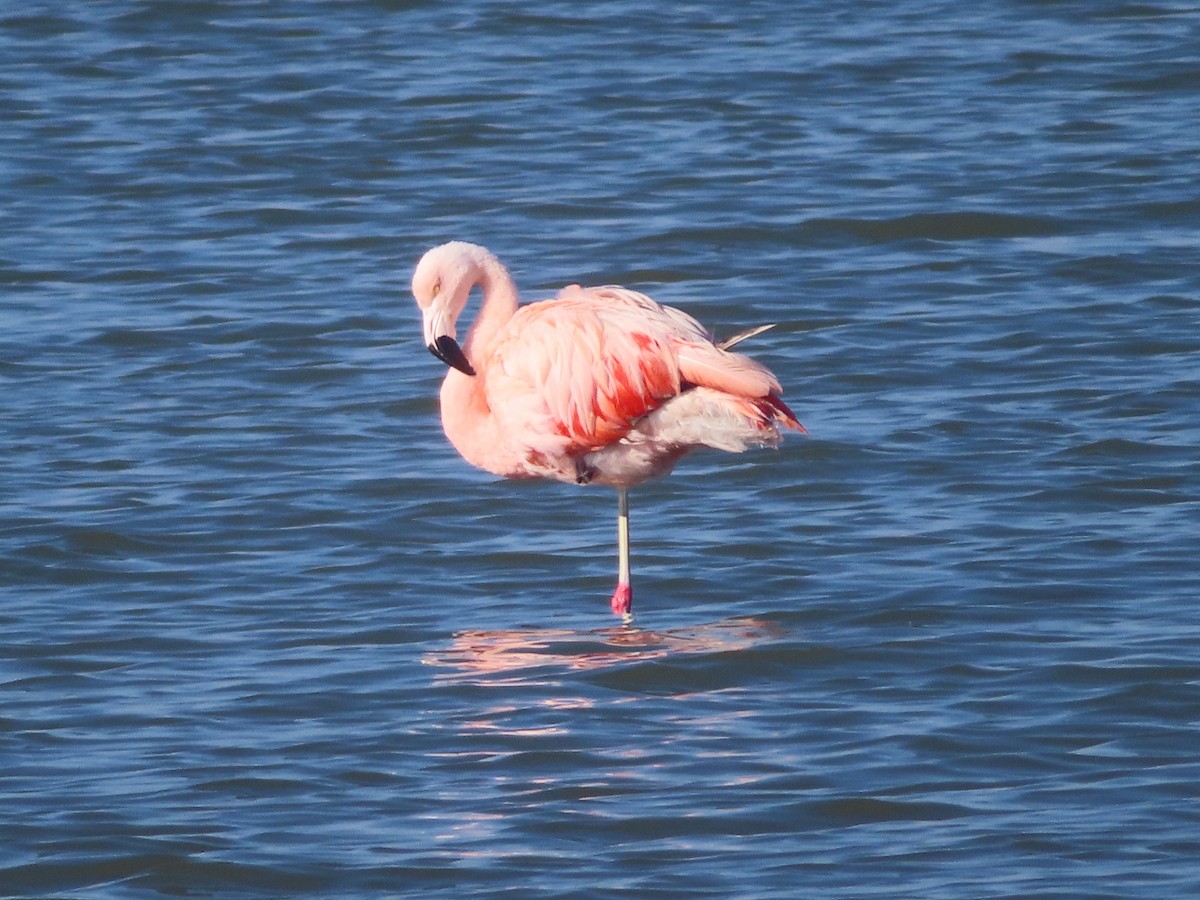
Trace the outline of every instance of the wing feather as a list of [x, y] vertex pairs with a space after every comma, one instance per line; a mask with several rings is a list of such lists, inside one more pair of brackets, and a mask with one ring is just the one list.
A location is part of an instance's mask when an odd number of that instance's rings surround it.
[[565, 453], [587, 452], [622, 438], [641, 417], [681, 391], [679, 368], [667, 333], [652, 320], [644, 322], [618, 307], [617, 314], [581, 291], [581, 295], [522, 306], [494, 343], [489, 357], [488, 402], [494, 413], [504, 419], [506, 432], [545, 452], [547, 440]]
[[643, 294], [617, 287], [584, 288], [574, 285], [563, 289], [555, 299], [522, 306], [498, 334], [483, 365], [488, 369], [487, 402], [509, 439], [540, 455], [573, 456], [599, 449], [621, 439], [644, 417], [693, 384], [748, 398], [761, 398], [781, 390], [774, 376], [758, 362], [715, 345], [712, 335], [694, 318], [680, 310], [659, 304]]

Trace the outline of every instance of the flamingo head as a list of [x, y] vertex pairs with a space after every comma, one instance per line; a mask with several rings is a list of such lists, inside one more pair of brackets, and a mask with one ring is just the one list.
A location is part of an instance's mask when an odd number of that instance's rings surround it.
[[490, 255], [481, 247], [463, 242], [450, 242], [427, 251], [418, 264], [412, 277], [412, 292], [423, 315], [424, 339], [429, 350], [438, 358], [451, 367], [471, 376], [476, 374], [456, 339], [456, 322], [466, 305], [471, 289], [485, 279], [485, 261], [480, 255]]

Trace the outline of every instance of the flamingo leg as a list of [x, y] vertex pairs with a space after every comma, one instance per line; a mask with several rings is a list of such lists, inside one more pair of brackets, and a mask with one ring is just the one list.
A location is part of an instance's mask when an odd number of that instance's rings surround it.
[[611, 607], [614, 614], [621, 616], [628, 621], [632, 618], [632, 593], [630, 579], [628, 499], [627, 488], [618, 488], [618, 550], [619, 556], [618, 583], [611, 599]]

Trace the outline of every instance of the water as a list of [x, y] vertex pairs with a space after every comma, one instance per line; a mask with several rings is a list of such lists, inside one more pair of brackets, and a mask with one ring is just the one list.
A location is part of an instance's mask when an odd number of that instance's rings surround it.
[[[517, 3], [10, 3], [0, 18], [0, 417], [0, 895], [27, 897], [531, 896], [540, 897], [1192, 897], [1200, 890], [1200, 622], [1195, 554], [1200, 521], [1200, 193], [1200, 14], [1188, 4], [1111, 2], [638, 4], [616, 0], [539, 11]], [[441, 438], [434, 395], [442, 367], [424, 350], [406, 280], [423, 250], [451, 237], [481, 241], [505, 259], [530, 298], [574, 281], [624, 283], [686, 308], [720, 332], [777, 320], [750, 348], [777, 372], [810, 436], [770, 453], [698, 456], [632, 496], [636, 626], [623, 628], [606, 609], [615, 569], [615, 504], [609, 491], [497, 482], [463, 464]]]

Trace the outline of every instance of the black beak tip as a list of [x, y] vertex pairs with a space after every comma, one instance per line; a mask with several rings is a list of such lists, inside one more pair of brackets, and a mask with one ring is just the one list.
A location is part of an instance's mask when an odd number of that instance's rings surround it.
[[476, 372], [470, 364], [458, 343], [446, 334], [438, 337], [433, 344], [427, 346], [432, 354], [446, 364], [470, 376], [475, 376]]

